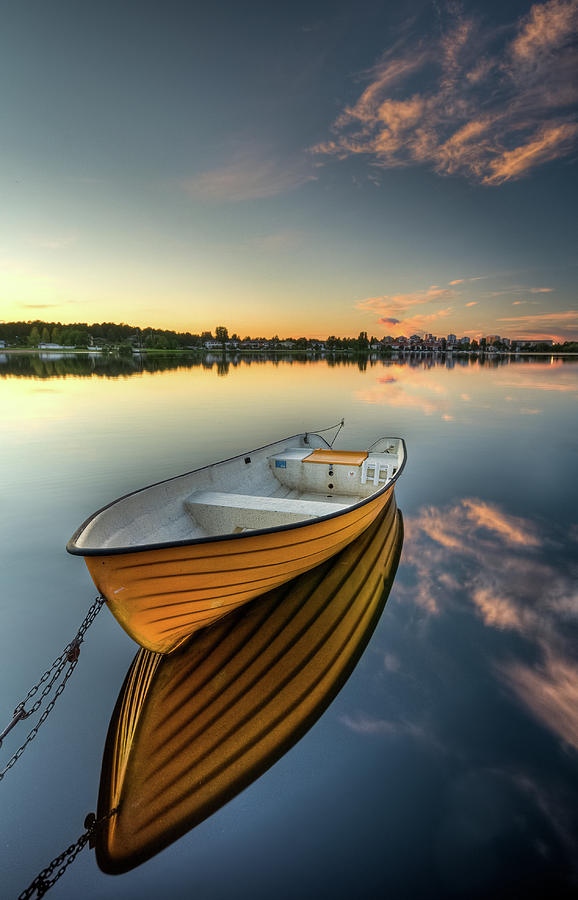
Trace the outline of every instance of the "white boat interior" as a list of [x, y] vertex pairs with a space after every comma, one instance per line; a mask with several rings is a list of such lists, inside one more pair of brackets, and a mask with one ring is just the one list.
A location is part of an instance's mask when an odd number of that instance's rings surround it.
[[400, 438], [379, 438], [368, 451], [347, 451], [333, 449], [320, 435], [309, 433], [292, 437], [265, 447], [145, 488], [118, 500], [98, 512], [81, 527], [68, 545], [72, 553], [88, 553], [120, 548], [133, 548], [233, 534], [302, 522], [343, 510], [382, 490], [399, 472], [405, 460], [405, 444]]

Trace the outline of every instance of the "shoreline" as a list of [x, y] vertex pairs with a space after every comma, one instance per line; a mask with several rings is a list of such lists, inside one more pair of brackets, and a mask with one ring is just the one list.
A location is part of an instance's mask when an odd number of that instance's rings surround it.
[[289, 356], [302, 355], [316, 356], [321, 358], [338, 355], [369, 357], [373, 355], [389, 359], [395, 356], [433, 357], [438, 356], [489, 357], [494, 358], [528, 356], [578, 356], [578, 352], [560, 350], [540, 351], [498, 351], [490, 353], [477, 351], [404, 351], [396, 350], [392, 352], [339, 350], [332, 351], [294, 350], [269, 348], [263, 349], [239, 349], [220, 353], [213, 350], [202, 349], [144, 349], [125, 354], [119, 353], [118, 349], [104, 350], [78, 349], [48, 349], [9, 347], [11, 348], [0, 348], [0, 354], [23, 355], [88, 356], [113, 356], [123, 358], [146, 356], [178, 356], [205, 355], [230, 357], [241, 354], [273, 354]]

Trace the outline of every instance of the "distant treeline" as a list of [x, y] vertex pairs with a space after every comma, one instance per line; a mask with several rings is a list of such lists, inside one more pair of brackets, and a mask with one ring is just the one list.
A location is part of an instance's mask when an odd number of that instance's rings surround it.
[[[297, 351], [313, 349], [320, 342], [306, 337], [280, 339], [277, 335], [268, 339], [261, 337], [253, 338], [246, 336], [242, 338], [236, 333], [229, 335], [228, 329], [220, 324], [215, 329], [215, 334], [209, 331], [198, 333], [172, 331], [167, 329], [143, 328], [123, 323], [76, 323], [64, 325], [59, 322], [35, 321], [0, 323], [0, 340], [11, 346], [36, 347], [41, 343], [83, 348], [92, 346], [137, 347], [148, 349], [178, 350], [183, 349], [202, 350], [208, 342], [217, 342], [223, 346], [244, 348], [247, 343], [263, 345], [268, 348], [284, 350], [284, 341]], [[323, 343], [328, 350], [367, 351], [378, 339], [374, 337], [368, 338], [367, 332], [361, 332], [357, 338], [329, 336]]]
[[[123, 323], [81, 323], [65, 324], [36, 320], [32, 321], [0, 323], [0, 340], [10, 346], [35, 348], [42, 343], [78, 348], [88, 348], [92, 346], [125, 349], [128, 353], [133, 347], [155, 350], [186, 350], [200, 352], [213, 342], [225, 349], [291, 351], [316, 351], [366, 353], [372, 348], [389, 353], [388, 345], [396, 340], [390, 337], [380, 340], [364, 331], [354, 338], [331, 335], [322, 341], [302, 337], [281, 339], [276, 335], [271, 338], [229, 335], [227, 327], [220, 325], [215, 328], [215, 334], [206, 330], [199, 334], [188, 332], [178, 332], [166, 329], [143, 328]], [[535, 350], [578, 352], [578, 342], [573, 341], [552, 346], [542, 345], [538, 342], [534, 346]], [[485, 348], [473, 341], [468, 349], [483, 352]], [[498, 349], [508, 349], [505, 345], [499, 344]], [[445, 350], [445, 338], [440, 349]]]
[[202, 348], [204, 339], [201, 335], [149, 328], [143, 329], [123, 323], [76, 323], [63, 325], [59, 322], [36, 321], [0, 323], [0, 339], [10, 345], [35, 347], [40, 343], [50, 343], [78, 347], [86, 347], [93, 343], [99, 345], [125, 345], [141, 344], [150, 348], [167, 349], [177, 349], [193, 347]]

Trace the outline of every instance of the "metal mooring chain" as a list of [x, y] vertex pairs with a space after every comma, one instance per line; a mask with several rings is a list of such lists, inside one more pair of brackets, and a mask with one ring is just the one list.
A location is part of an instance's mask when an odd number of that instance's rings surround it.
[[[28, 745], [36, 736], [40, 727], [46, 720], [64, 689], [78, 662], [80, 651], [80, 646], [84, 639], [85, 634], [105, 602], [104, 597], [98, 596], [91, 606], [75, 637], [65, 648], [39, 680], [29, 691], [25, 698], [15, 708], [12, 720], [9, 724], [0, 734], [0, 748], [6, 735], [21, 721], [36, 713], [62, 674], [68, 664], [61, 681], [58, 685], [52, 698], [41, 715], [36, 725], [32, 729], [24, 742], [0, 772], [0, 782], [4, 778], [7, 772], [13, 767]], [[42, 691], [29, 710], [24, 709], [26, 704], [39, 690], [44, 685]]]
[[30, 898], [42, 898], [62, 875], [87, 843], [93, 848], [97, 829], [119, 811], [117, 806], [108, 813], [97, 820], [93, 812], [87, 815], [84, 822], [85, 831], [77, 840], [58, 856], [53, 859], [49, 865], [42, 870], [25, 890], [19, 895], [18, 900], [30, 900]]

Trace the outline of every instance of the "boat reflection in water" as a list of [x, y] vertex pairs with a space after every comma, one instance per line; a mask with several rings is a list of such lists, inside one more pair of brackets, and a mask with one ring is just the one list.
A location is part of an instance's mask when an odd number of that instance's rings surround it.
[[112, 717], [104, 753], [98, 808], [98, 817], [118, 806], [118, 812], [100, 828], [96, 843], [97, 862], [103, 871], [117, 875], [143, 863], [213, 813], [268, 769], [313, 725], [344, 684], [359, 659], [381, 615], [395, 575], [403, 542], [403, 524], [393, 494], [386, 508], [372, 526], [335, 557], [195, 635], [170, 657], [143, 649], [138, 652], [127, 675]]

